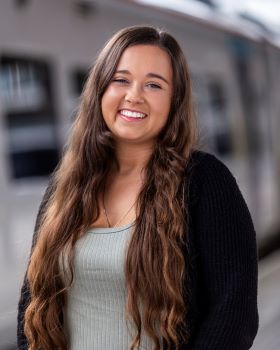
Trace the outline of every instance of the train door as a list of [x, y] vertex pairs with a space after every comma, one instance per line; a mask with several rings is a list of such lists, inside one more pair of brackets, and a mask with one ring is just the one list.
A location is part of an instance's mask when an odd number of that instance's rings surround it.
[[15, 318], [14, 309], [18, 299], [18, 293], [30, 250], [31, 241], [34, 227], [36, 213], [45, 188], [48, 176], [54, 170], [59, 158], [59, 151], [57, 135], [57, 122], [51, 70], [51, 65], [45, 60], [38, 60], [31, 57], [22, 57], [18, 55], [0, 55], [0, 85], [1, 105], [0, 142], [1, 146], [0, 153], [0, 196], [1, 200], [0, 231], [0, 272], [4, 282], [2, 293], [8, 297], [1, 303], [0, 314], [6, 315], [2, 325], [0, 321], [0, 334], [5, 334], [4, 327], [12, 330], [15, 326]]

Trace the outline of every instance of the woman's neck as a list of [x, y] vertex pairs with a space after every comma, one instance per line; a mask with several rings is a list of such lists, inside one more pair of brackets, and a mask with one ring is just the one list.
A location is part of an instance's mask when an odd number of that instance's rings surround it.
[[114, 172], [121, 176], [132, 176], [141, 173], [146, 166], [152, 154], [153, 150], [151, 146], [144, 146], [140, 147], [139, 145], [127, 144], [119, 144], [116, 148], [116, 152], [117, 164], [114, 170]]

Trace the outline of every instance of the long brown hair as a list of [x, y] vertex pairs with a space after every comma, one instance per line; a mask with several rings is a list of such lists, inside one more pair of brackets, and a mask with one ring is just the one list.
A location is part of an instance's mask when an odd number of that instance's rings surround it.
[[[130, 349], [138, 349], [143, 330], [153, 339], [156, 350], [160, 349], [161, 337], [170, 349], [178, 348], [180, 341], [187, 342], [188, 337], [185, 325], [187, 310], [186, 290], [187, 268], [183, 253], [187, 243], [187, 209], [184, 198], [185, 188], [185, 168], [196, 138], [192, 106], [190, 75], [184, 56], [176, 40], [165, 31], [149, 26], [133, 26], [117, 32], [107, 43], [99, 55], [90, 73], [84, 88], [80, 105], [63, 157], [52, 177], [52, 193], [44, 209], [40, 222], [37, 240], [31, 256], [27, 274], [31, 297], [30, 303], [26, 310], [24, 330], [28, 340], [30, 350], [67, 349], [67, 340], [64, 334], [61, 314], [66, 302], [67, 290], [71, 285], [74, 273], [73, 264], [74, 247], [76, 242], [99, 216], [100, 212], [98, 201], [110, 169], [110, 164], [115, 161], [114, 140], [103, 119], [101, 111], [101, 99], [113, 76], [120, 58], [126, 48], [133, 45], [146, 44], [156, 45], [166, 51], [171, 59], [173, 72], [173, 95], [168, 121], [158, 135], [156, 145], [147, 166], [145, 181], [138, 196], [136, 225], [128, 248], [125, 269], [127, 289], [126, 314], [135, 327], [135, 333]], [[66, 257], [71, 274], [70, 284], [63, 282], [59, 263], [61, 255]]]

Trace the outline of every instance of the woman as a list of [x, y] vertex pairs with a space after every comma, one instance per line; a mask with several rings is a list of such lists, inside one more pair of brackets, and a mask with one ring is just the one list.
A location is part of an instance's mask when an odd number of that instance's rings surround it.
[[257, 258], [255, 233], [249, 212], [234, 178], [226, 166], [213, 156], [195, 149], [195, 124], [193, 120], [190, 76], [184, 56], [176, 40], [166, 32], [152, 27], [133, 26], [122, 30], [112, 37], [101, 52], [90, 74], [84, 89], [80, 107], [65, 154], [53, 175], [41, 205], [36, 223], [32, 252], [19, 304], [18, 325], [18, 349], [98, 349], [136, 349], [245, 350], [251, 347], [258, 328], [257, 295]]

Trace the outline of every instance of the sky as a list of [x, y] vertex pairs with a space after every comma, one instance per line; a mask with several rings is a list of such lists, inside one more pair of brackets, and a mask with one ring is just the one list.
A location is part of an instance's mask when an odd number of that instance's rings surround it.
[[[242, 12], [243, 14], [250, 15], [255, 18], [259, 20], [268, 27], [271, 31], [276, 33], [277, 37], [280, 32], [280, 0], [211, 0], [220, 6], [219, 7], [223, 12], [228, 13], [235, 13]], [[208, 7], [198, 1], [190, 0], [135, 0], [141, 3], [152, 3], [158, 6], [167, 7], [172, 6], [173, 9], [182, 10], [183, 12], [185, 8], [188, 8], [188, 12], [192, 10], [192, 7], [199, 8], [202, 14]]]
[[234, 11], [241, 11], [255, 16], [262, 20], [265, 24], [270, 25], [280, 30], [280, 0], [216, 0], [216, 2], [221, 4], [225, 10]]

